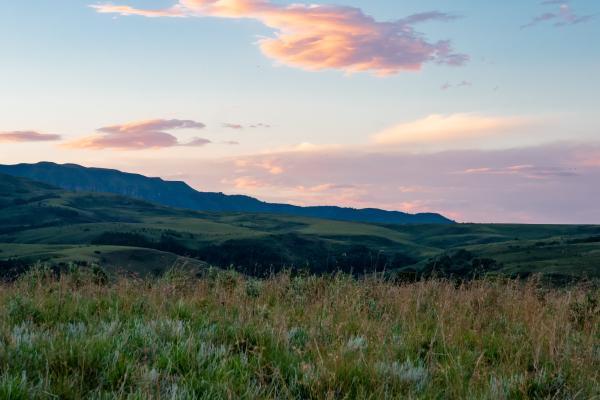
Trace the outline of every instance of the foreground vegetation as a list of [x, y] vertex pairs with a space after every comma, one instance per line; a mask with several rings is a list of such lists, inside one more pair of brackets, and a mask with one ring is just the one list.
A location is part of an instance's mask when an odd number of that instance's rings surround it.
[[433, 280], [401, 285], [370, 278], [356, 280], [345, 275], [325, 277], [280, 275], [261, 281], [244, 278], [234, 273], [210, 271], [199, 279], [174, 271], [157, 280], [125, 278], [109, 281], [102, 271], [87, 272], [76, 270], [58, 277], [39, 267], [0, 288], [0, 399], [58, 398], [215, 399], [293, 398], [338, 399], [367, 398], [443, 398], [504, 399], [553, 398], [591, 399], [600, 395], [600, 291], [591, 285], [549, 290], [534, 281], [474, 281], [460, 285], [447, 281]]

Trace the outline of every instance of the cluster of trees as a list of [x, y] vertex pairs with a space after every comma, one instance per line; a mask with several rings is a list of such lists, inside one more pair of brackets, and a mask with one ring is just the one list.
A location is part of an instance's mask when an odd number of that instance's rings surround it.
[[469, 251], [464, 249], [458, 249], [458, 250], [444, 254], [429, 260], [421, 272], [421, 275], [426, 278], [433, 276], [455, 279], [472, 279], [480, 277], [488, 273], [502, 269], [502, 264], [491, 258], [479, 258]]
[[158, 239], [152, 239], [140, 233], [130, 232], [108, 232], [100, 235], [92, 242], [97, 245], [113, 245], [149, 248], [198, 259], [219, 267], [232, 267], [240, 272], [254, 276], [267, 276], [285, 269], [305, 270], [311, 273], [325, 273], [339, 271], [358, 274], [399, 268], [416, 263], [415, 259], [401, 252], [384, 252], [364, 245], [354, 244], [348, 245], [336, 244], [315, 238], [292, 234], [273, 235], [259, 238], [232, 239], [219, 243], [194, 242], [193, 248], [186, 244], [181, 235], [175, 235], [164, 231]]

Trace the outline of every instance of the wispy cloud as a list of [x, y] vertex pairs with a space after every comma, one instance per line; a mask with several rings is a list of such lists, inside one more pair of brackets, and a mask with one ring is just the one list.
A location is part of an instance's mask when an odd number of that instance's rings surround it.
[[199, 138], [195, 137], [190, 141], [182, 144], [180, 143], [178, 144], [182, 146], [199, 147], [204, 146], [208, 144], [212, 143], [212, 141], [208, 139], [204, 138]]
[[34, 131], [12, 131], [8, 132], [0, 132], [0, 142], [7, 143], [38, 142], [56, 141], [61, 140], [61, 136], [56, 134], [47, 134], [41, 133]]
[[529, 23], [521, 26], [522, 29], [529, 28], [545, 22], [551, 22], [556, 27], [561, 27], [569, 25], [573, 25], [588, 22], [597, 16], [595, 15], [578, 15], [573, 9], [566, 0], [547, 0], [540, 3], [543, 5], [558, 5], [558, 10], [551, 12], [545, 12], [533, 17]]
[[268, 0], [180, 0], [172, 7], [161, 10], [137, 9], [129, 6], [109, 4], [100, 4], [91, 6], [101, 13], [112, 13], [122, 15], [137, 15], [147, 17], [188, 17], [207, 16], [238, 19], [254, 19], [273, 29], [275, 33], [273, 37], [260, 39], [258, 43], [264, 54], [282, 64], [309, 70], [337, 69], [348, 73], [368, 71], [380, 76], [418, 70], [427, 62], [457, 66], [468, 62], [468, 56], [453, 51], [450, 41], [444, 40], [435, 42], [429, 41], [413, 27], [419, 23], [431, 21], [450, 21], [457, 17], [437, 11], [415, 14], [395, 21], [381, 22], [366, 14], [359, 8], [344, 6], [305, 4], [298, 3], [287, 5], [274, 4]]
[[255, 124], [249, 125], [250, 128], [269, 128], [273, 127], [269, 124], [263, 123], [259, 123]]
[[524, 165], [511, 165], [498, 168], [485, 167], [475, 168], [469, 168], [458, 173], [467, 174], [500, 175], [513, 175], [531, 179], [550, 179], [558, 177], [573, 177], [578, 175], [577, 168], [573, 166], [565, 168], [561, 167], [549, 167], [526, 164]]
[[256, 129], [261, 128], [271, 128], [271, 125], [264, 123], [258, 123], [247, 125], [245, 125], [237, 123], [225, 123], [221, 126], [228, 129], [238, 130], [242, 130], [248, 128]]
[[116, 125], [99, 128], [96, 134], [73, 141], [66, 144], [67, 147], [76, 148], [101, 150], [105, 149], [128, 150], [137, 150], [163, 148], [178, 146], [203, 146], [212, 142], [204, 138], [193, 138], [188, 142], [182, 143], [173, 135], [167, 131], [186, 129], [194, 129], [199, 130], [205, 128], [204, 124], [200, 122], [189, 120], [167, 119], [155, 119], [146, 121], [134, 122], [120, 125]]
[[228, 123], [224, 123], [223, 126], [225, 128], [237, 130], [241, 130], [244, 129], [244, 126], [240, 124]]
[[448, 90], [452, 88], [462, 88], [469, 87], [473, 86], [473, 83], [469, 81], [465, 80], [462, 81], [458, 83], [454, 84], [453, 84], [449, 82], [444, 83], [440, 88], [442, 90]]

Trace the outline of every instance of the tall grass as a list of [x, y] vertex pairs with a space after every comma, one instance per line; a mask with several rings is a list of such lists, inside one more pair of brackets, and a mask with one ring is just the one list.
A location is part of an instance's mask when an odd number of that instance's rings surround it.
[[177, 273], [158, 280], [119, 279], [109, 284], [95, 276], [75, 272], [56, 278], [38, 269], [17, 281], [0, 287], [0, 399], [61, 398], [204, 399], [312, 399], [396, 398], [455, 399], [599, 398], [600, 392], [600, 294], [598, 289], [581, 286], [564, 289], [545, 289], [534, 282], [479, 281], [458, 285], [445, 281], [429, 281], [400, 285], [373, 279], [357, 280], [341, 275], [330, 277], [292, 277], [284, 273], [266, 281], [248, 280], [232, 273], [216, 273], [197, 280]]

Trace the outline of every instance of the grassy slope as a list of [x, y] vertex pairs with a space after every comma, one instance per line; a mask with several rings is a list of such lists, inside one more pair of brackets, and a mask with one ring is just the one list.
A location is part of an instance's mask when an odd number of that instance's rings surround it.
[[[314, 271], [368, 268], [392, 268], [416, 263], [418, 268], [429, 258], [453, 248], [467, 248], [478, 256], [493, 258], [503, 263], [507, 272], [537, 271], [600, 276], [600, 242], [581, 244], [573, 241], [600, 235], [600, 226], [475, 225], [471, 224], [403, 226], [366, 224], [264, 214], [215, 214], [173, 209], [112, 195], [67, 192], [23, 179], [0, 176], [0, 244], [0, 259], [19, 258], [29, 261], [37, 258], [58, 263], [77, 260], [99, 262], [110, 268], [129, 268], [141, 272], [160, 269], [178, 257], [173, 254], [167, 259], [164, 253], [175, 253], [179, 256], [193, 256], [219, 266], [239, 265], [264, 271], [274, 264], [302, 266], [309, 265]], [[118, 243], [115, 238], [117, 232], [130, 235]], [[42, 252], [39, 245], [55, 245]], [[402, 264], [392, 263], [399, 255]]]
[[356, 281], [340, 275], [332, 278], [278, 276], [266, 281], [248, 281], [232, 273], [215, 273], [197, 281], [174, 273], [160, 280], [122, 280], [99, 286], [80, 272], [55, 280], [37, 271], [27, 274], [14, 284], [0, 286], [0, 398], [21, 399], [45, 398], [214, 399], [394, 399], [593, 399], [600, 393], [598, 346], [600, 323], [599, 290], [573, 286], [567, 290], [540, 289], [532, 282], [473, 282], [462, 286], [434, 281], [400, 286], [374, 280]]
[[198, 260], [180, 256], [170, 253], [149, 249], [123, 246], [67, 245], [14, 244], [6, 244], [0, 243], [0, 259], [18, 258], [28, 264], [35, 264], [41, 261], [51, 264], [74, 264], [81, 263], [102, 265], [106, 272], [134, 274], [141, 276], [148, 274], [159, 275], [174, 267], [185, 267], [195, 271], [205, 270], [209, 265]]

